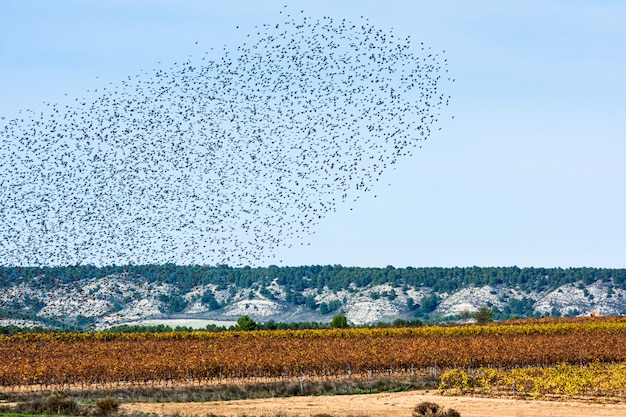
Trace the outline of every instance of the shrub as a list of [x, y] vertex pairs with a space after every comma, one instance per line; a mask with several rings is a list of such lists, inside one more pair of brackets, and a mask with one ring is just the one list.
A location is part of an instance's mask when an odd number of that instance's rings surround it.
[[414, 409], [412, 413], [413, 417], [432, 416], [436, 415], [440, 411], [440, 407], [438, 404], [430, 402], [420, 402]]
[[68, 397], [67, 398], [63, 392], [57, 392], [44, 399], [38, 399], [24, 403], [21, 403], [16, 406], [14, 411], [18, 413], [35, 414], [54, 414], [69, 415], [77, 413], [79, 410], [77, 403], [72, 399]]
[[104, 399], [97, 401], [94, 410], [94, 414], [100, 416], [109, 416], [115, 413], [119, 409], [119, 404], [116, 400], [109, 397], [104, 398]]
[[345, 315], [338, 314], [333, 317], [330, 323], [330, 327], [333, 328], [345, 328], [349, 327], [347, 323], [347, 319]]
[[443, 412], [441, 416], [444, 417], [460, 417], [460, 413], [459, 412], [451, 408]]
[[494, 313], [492, 309], [488, 307], [484, 306], [480, 307], [479, 307], [477, 311], [473, 314], [474, 318], [478, 324], [485, 324], [493, 322], [494, 318]]
[[48, 412], [54, 414], [65, 414], [65, 415], [74, 413], [78, 410], [78, 406], [73, 399], [67, 397], [62, 394], [58, 395], [54, 394], [48, 398], [46, 407]]
[[439, 388], [440, 392], [447, 389], [457, 389], [463, 392], [467, 392], [471, 391], [474, 387], [474, 380], [463, 370], [458, 368], [454, 368], [445, 372], [441, 377]]
[[237, 321], [236, 328], [238, 330], [242, 330], [246, 331], [255, 330], [259, 327], [258, 326], [257, 324], [253, 319], [246, 315], [239, 317]]
[[436, 403], [428, 402], [420, 402], [414, 409], [412, 413], [413, 417], [460, 417], [460, 413], [453, 409], [445, 410]]

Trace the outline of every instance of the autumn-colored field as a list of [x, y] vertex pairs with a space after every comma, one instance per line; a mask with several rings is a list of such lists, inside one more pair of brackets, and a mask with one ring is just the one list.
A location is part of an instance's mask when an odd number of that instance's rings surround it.
[[232, 332], [208, 332], [204, 331], [161, 333], [78, 333], [22, 334], [0, 337], [0, 386], [7, 387], [54, 385], [70, 389], [93, 384], [109, 385], [174, 384], [194, 385], [239, 380], [332, 376], [369, 377], [384, 374], [414, 373], [426, 371], [440, 373], [447, 368], [462, 368], [470, 370], [482, 367], [505, 369], [552, 365], [620, 362], [626, 358], [626, 320], [621, 317], [605, 318], [556, 320], [550, 319], [488, 325], [442, 326], [428, 326], [412, 328], [369, 328]]
[[507, 369], [485, 368], [474, 369], [469, 372], [459, 368], [448, 369], [440, 378], [439, 393], [444, 393], [498, 396], [506, 395], [526, 398], [575, 399], [601, 399], [605, 402], [623, 402], [626, 388], [626, 363], [603, 363], [595, 362], [587, 365], [571, 365], [563, 363], [553, 366], [530, 367]]

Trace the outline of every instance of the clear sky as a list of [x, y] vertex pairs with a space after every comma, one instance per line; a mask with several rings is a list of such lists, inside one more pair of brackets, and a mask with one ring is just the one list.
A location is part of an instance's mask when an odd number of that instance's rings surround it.
[[3, 0], [0, 5], [0, 117], [17, 118], [21, 109], [42, 110], [45, 102], [64, 104], [131, 75], [227, 45], [236, 46], [253, 26], [281, 21], [280, 10], [304, 11], [308, 16], [358, 20], [362, 15], [379, 28], [393, 28], [394, 32], [446, 52], [449, 71], [457, 80], [448, 92], [453, 98], [440, 127], [413, 157], [400, 160], [395, 170], [386, 172], [373, 192], [327, 216], [302, 246], [279, 249], [275, 258], [261, 263], [285, 265], [340, 264], [347, 266], [447, 266], [626, 267], [626, 3], [619, 1], [466, 1], [462, 0], [310, 1], [135, 1]]

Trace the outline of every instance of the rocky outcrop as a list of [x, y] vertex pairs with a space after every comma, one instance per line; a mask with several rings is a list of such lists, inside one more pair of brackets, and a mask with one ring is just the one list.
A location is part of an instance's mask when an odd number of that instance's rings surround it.
[[[304, 290], [301, 296], [307, 299], [306, 304], [287, 301], [289, 289], [281, 287], [275, 280], [263, 289], [256, 288], [218, 287], [214, 285], [197, 286], [183, 294], [174, 286], [165, 284], [157, 285], [129, 279], [118, 274], [97, 280], [87, 280], [45, 291], [33, 284], [22, 283], [0, 290], [0, 302], [22, 312], [20, 317], [2, 319], [0, 325], [33, 326], [39, 324], [38, 320], [47, 318], [74, 324], [79, 318], [90, 327], [103, 328], [126, 323], [137, 323], [149, 320], [163, 322], [176, 319], [176, 324], [190, 321], [231, 324], [240, 316], [247, 315], [258, 321], [265, 322], [270, 320], [287, 322], [300, 321], [328, 322], [337, 313], [345, 314], [349, 322], [359, 324], [392, 321], [397, 318], [410, 319], [415, 315], [409, 306], [435, 294], [438, 305], [428, 313], [430, 317], [458, 316], [464, 312], [472, 312], [484, 305], [502, 311], [514, 300], [532, 300], [536, 314], [584, 315], [594, 311], [604, 315], [618, 315], [626, 313], [626, 292], [603, 282], [597, 282], [590, 285], [570, 284], [544, 292], [525, 292], [518, 289], [504, 286], [467, 287], [453, 293], [437, 293], [428, 288], [394, 287], [388, 284], [358, 288], [353, 285], [340, 291], [310, 288]], [[168, 297], [177, 297], [184, 300], [182, 309], [174, 313], [168, 310]], [[211, 293], [219, 308], [206, 304], [206, 293]], [[327, 308], [319, 308], [323, 303]]]

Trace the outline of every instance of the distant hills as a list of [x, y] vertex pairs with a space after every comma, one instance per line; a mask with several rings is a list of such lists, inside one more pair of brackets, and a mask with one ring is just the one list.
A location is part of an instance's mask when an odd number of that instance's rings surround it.
[[496, 318], [583, 315], [596, 312], [602, 315], [626, 315], [626, 269], [482, 267], [369, 268], [334, 266], [235, 268], [227, 266], [182, 266], [167, 264], [99, 267], [87, 266], [36, 268], [0, 267], [0, 325], [95, 328], [103, 328], [126, 323], [150, 322], [201, 323], [233, 323], [240, 315], [248, 315], [258, 322], [329, 322], [334, 314], [344, 313], [350, 323], [359, 324], [418, 318], [423, 321], [456, 320], [482, 306], [492, 307]]

